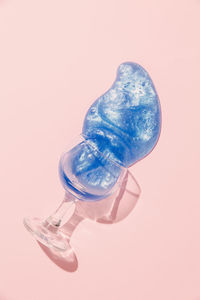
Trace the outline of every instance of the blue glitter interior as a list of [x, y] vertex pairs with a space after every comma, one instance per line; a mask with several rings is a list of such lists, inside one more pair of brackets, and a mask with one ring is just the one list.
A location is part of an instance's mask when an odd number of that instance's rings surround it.
[[[139, 65], [135, 63], [128, 62], [120, 65], [117, 72], [117, 76], [115, 81], [109, 90], [95, 101], [89, 109], [85, 117], [83, 127], [82, 133], [87, 141], [87, 145], [76, 146], [80, 148], [72, 159], [72, 171], [79, 183], [89, 190], [94, 187], [98, 190], [111, 190], [120, 175], [120, 169], [108, 161], [110, 159], [120, 165], [127, 168], [150, 153], [159, 138], [161, 122], [161, 114], [159, 100], [155, 88], [151, 79], [147, 72]], [[65, 186], [68, 188], [69, 184], [66, 173], [63, 176], [63, 169], [61, 166], [60, 173]], [[93, 149], [97, 149], [102, 154], [101, 159]], [[93, 146], [88, 148], [88, 144]]]

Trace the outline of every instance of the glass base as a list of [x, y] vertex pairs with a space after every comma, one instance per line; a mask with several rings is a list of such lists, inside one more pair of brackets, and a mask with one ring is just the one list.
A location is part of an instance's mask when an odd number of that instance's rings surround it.
[[67, 237], [60, 231], [58, 226], [52, 225], [48, 220], [44, 221], [42, 219], [36, 218], [25, 218], [24, 220], [24, 224], [26, 228], [35, 238], [38, 241], [49, 248], [54, 248], [55, 250], [64, 251], [69, 250], [70, 246], [67, 240]]

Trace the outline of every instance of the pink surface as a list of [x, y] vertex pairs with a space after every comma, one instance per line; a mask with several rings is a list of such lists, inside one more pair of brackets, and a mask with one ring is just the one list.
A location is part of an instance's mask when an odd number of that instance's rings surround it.
[[[200, 23], [200, 0], [157, 1], [106, 0], [64, 1], [49, 1], [1, 0], [0, 5], [0, 115], [1, 145], [0, 167], [1, 184], [0, 195], [1, 201], [0, 222], [1, 228], [0, 255], [0, 300], [6, 300], [65, 299], [80, 300], [134, 300], [196, 300], [200, 299], [200, 195], [199, 191], [200, 143], [200, 123], [199, 119], [200, 101], [199, 79], [200, 57], [199, 27]], [[161, 100], [163, 123], [161, 136], [158, 144], [151, 155], [131, 168], [143, 192], [133, 212], [121, 222], [111, 225], [102, 224], [89, 220], [80, 223], [71, 240], [78, 258], [78, 268], [74, 273], [62, 270], [48, 258], [23, 227], [22, 220], [25, 215], [47, 216], [57, 207], [63, 196], [63, 190], [59, 181], [57, 171], [58, 160], [68, 141], [80, 133], [83, 119], [88, 106], [112, 84], [117, 67], [122, 61], [136, 61], [147, 69], [152, 77]]]

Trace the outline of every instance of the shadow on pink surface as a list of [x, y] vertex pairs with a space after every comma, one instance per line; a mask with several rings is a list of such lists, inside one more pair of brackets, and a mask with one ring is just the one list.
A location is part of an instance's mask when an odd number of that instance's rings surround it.
[[94, 202], [80, 201], [76, 202], [74, 211], [72, 215], [68, 221], [62, 226], [61, 230], [67, 237], [69, 244], [69, 248], [64, 252], [60, 252], [55, 250], [51, 248], [48, 248], [39, 242], [38, 243], [46, 255], [58, 266], [64, 270], [70, 272], [75, 272], [78, 268], [78, 261], [75, 253], [73, 249], [70, 245], [70, 240], [73, 233], [81, 221], [88, 219], [104, 224], [111, 224], [116, 223], [126, 218], [134, 208], [139, 198], [141, 191], [139, 186], [136, 180], [129, 170], [122, 184], [121, 188], [109, 197], [100, 201]]

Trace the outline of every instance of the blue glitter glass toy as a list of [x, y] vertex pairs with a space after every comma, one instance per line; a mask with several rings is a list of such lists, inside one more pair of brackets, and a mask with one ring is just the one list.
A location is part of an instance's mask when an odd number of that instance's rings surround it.
[[161, 113], [159, 99], [152, 81], [146, 70], [136, 63], [127, 62], [120, 65], [117, 72], [117, 77], [110, 89], [96, 100], [89, 109], [85, 117], [81, 136], [74, 146], [62, 155], [59, 164], [59, 174], [67, 196], [68, 200], [65, 198], [60, 208], [44, 222], [34, 218], [30, 219], [26, 218], [24, 221], [26, 228], [41, 242], [49, 247], [53, 247], [60, 250], [66, 250], [66, 242], [58, 229], [62, 219], [63, 211], [63, 207], [70, 198], [71, 200], [94, 201], [104, 199], [113, 193], [121, 184], [128, 167], [140, 160], [150, 153], [156, 144], [159, 138], [161, 123]]
[[[160, 131], [161, 120], [159, 99], [151, 79], [147, 72], [139, 64], [127, 62], [120, 65], [117, 74], [117, 78], [109, 90], [95, 101], [89, 109], [85, 117], [82, 133], [87, 143], [76, 146], [71, 152], [70, 162], [71, 166], [71, 172], [65, 172], [63, 163], [60, 164], [60, 174], [63, 185], [68, 190], [69, 188], [76, 192], [79, 199], [85, 200], [85, 195], [81, 195], [81, 191], [72, 184], [71, 175], [75, 176], [80, 184], [88, 190], [98, 186], [98, 189], [107, 190], [111, 190], [117, 180], [121, 170], [113, 164], [109, 164], [110, 160], [126, 168], [130, 166], [147, 155], [154, 147], [159, 137]], [[101, 197], [87, 193], [86, 200], [99, 200]], [[69, 159], [67, 165], [69, 168]], [[101, 153], [100, 158], [98, 153]]]

